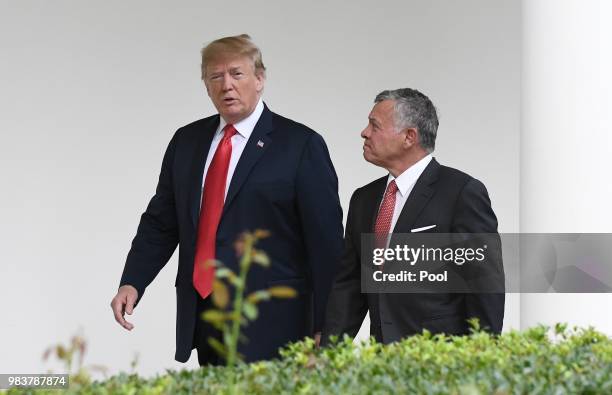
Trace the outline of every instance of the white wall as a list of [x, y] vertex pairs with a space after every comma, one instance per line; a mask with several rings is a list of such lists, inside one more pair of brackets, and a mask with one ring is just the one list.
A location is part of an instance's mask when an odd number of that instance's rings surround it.
[[[50, 366], [40, 362], [43, 349], [54, 342], [65, 341], [81, 327], [90, 344], [86, 362], [107, 365], [112, 373], [127, 369], [135, 351], [140, 352], [139, 372], [146, 375], [184, 365], [174, 362], [175, 298], [173, 284], [176, 256], [150, 287], [132, 319], [136, 327], [130, 334], [114, 323], [109, 304], [117, 286], [126, 255], [140, 216], [153, 192], [166, 144], [177, 127], [214, 113], [199, 78], [199, 49], [207, 42], [221, 36], [249, 32], [262, 49], [269, 72], [264, 98], [272, 110], [311, 126], [325, 137], [340, 178], [341, 201], [346, 212], [352, 190], [385, 173], [362, 160], [360, 135], [376, 93], [385, 88], [415, 87], [427, 94], [438, 107], [441, 121], [435, 155], [441, 163], [462, 169], [483, 181], [488, 187], [502, 232], [519, 231], [520, 4], [516, 1], [347, 1], [307, 2], [265, 1], [248, 3], [191, 1], [180, 2], [122, 1], [93, 2], [25, 0], [18, 2], [3, 1], [0, 16], [0, 111], [0, 171], [3, 189], [0, 198], [0, 306], [3, 312], [0, 340], [0, 372], [38, 373]], [[518, 326], [518, 297], [509, 296], [506, 327]], [[197, 366], [195, 355], [186, 366]]]
[[[520, 226], [521, 232], [563, 233], [608, 233], [612, 216], [612, 184], [609, 173], [612, 166], [612, 113], [609, 108], [612, 101], [612, 48], [610, 42], [612, 27], [609, 22], [612, 17], [612, 3], [605, 0], [580, 1], [576, 0], [524, 0], [523, 5], [523, 48], [521, 170], [521, 197]], [[593, 325], [600, 330], [612, 335], [612, 294], [524, 294], [521, 301], [521, 326], [526, 327], [541, 323], [549, 324], [561, 321], [583, 326]]]

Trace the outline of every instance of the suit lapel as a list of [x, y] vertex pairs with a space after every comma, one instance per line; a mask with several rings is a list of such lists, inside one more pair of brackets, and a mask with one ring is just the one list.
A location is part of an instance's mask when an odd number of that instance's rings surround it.
[[369, 194], [366, 198], [366, 211], [364, 217], [364, 233], [374, 233], [374, 226], [378, 212], [378, 210], [385, 192], [387, 183], [388, 175], [375, 181], [370, 190]]
[[440, 164], [433, 158], [419, 178], [413, 188], [405, 203], [392, 233], [409, 233], [422, 210], [434, 194], [435, 190], [431, 185], [437, 181]]
[[272, 113], [264, 103], [264, 109], [241, 155], [236, 168], [233, 174], [227, 195], [225, 200], [222, 217], [225, 214], [243, 185], [254, 166], [268, 148], [272, 141], [267, 134], [273, 129]]
[[194, 153], [192, 166], [190, 174], [190, 180], [191, 184], [189, 201], [190, 215], [194, 226], [197, 228], [198, 224], [202, 190], [204, 169], [208, 153], [215, 133], [219, 125], [220, 116], [213, 116], [203, 127], [201, 131], [198, 135], [195, 143], [196, 147]]

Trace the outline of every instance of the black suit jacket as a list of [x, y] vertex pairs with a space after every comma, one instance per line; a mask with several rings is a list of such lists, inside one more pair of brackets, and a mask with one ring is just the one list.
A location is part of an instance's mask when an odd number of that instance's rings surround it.
[[[387, 175], [355, 191], [350, 201], [345, 236], [345, 249], [328, 304], [323, 340], [326, 345], [329, 336], [345, 334], [356, 336], [367, 311], [370, 311], [371, 333], [379, 342], [389, 343], [427, 329], [433, 333], [462, 334], [470, 333], [467, 318], [478, 317], [482, 326], [495, 333], [499, 333], [502, 328], [504, 309], [504, 294], [468, 294], [446, 293], [410, 294], [361, 293], [361, 233], [372, 233], [378, 209], [387, 184]], [[414, 229], [435, 224], [433, 231], [443, 233], [497, 233], [497, 222], [485, 187], [481, 182], [460, 171], [439, 164], [433, 158], [417, 181], [404, 206], [392, 233], [409, 233]]]
[[[337, 177], [322, 137], [305, 126], [271, 112], [266, 106], [247, 143], [232, 177], [216, 237], [216, 257], [237, 273], [238, 265], [233, 244], [241, 232], [262, 229], [271, 231], [271, 237], [263, 240], [257, 246], [269, 255], [272, 265], [266, 269], [254, 264], [248, 277], [247, 292], [275, 285], [287, 285], [299, 291], [298, 298], [263, 302], [260, 306], [260, 317], [242, 331], [250, 342], [240, 345], [239, 350], [248, 361], [275, 357], [279, 347], [322, 330], [326, 304], [342, 249], [342, 212], [339, 203]], [[138, 290], [140, 300], [148, 286], [180, 245], [178, 271], [175, 282], [177, 298], [176, 339], [176, 360], [186, 362], [193, 348], [193, 337], [196, 320], [197, 294], [192, 283], [192, 278], [203, 173], [207, 154], [220, 120], [219, 114], [195, 122], [180, 128], [171, 139], [164, 157], [156, 191], [142, 217], [126, 262], [120, 285], [131, 284]]]

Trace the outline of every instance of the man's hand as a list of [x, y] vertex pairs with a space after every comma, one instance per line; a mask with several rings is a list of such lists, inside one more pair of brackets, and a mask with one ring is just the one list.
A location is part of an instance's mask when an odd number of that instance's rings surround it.
[[320, 347], [321, 337], [321, 332], [318, 332], [314, 334], [315, 345], [317, 349], [318, 348]]
[[116, 321], [127, 330], [132, 330], [135, 326], [124, 319], [124, 313], [131, 315], [133, 312], [134, 305], [138, 297], [138, 293], [135, 287], [129, 285], [125, 285], [120, 287], [116, 295], [111, 302], [111, 306]]

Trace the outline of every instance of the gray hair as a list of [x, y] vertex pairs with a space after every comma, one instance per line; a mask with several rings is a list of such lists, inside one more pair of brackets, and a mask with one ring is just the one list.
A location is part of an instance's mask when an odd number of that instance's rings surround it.
[[422, 148], [429, 153], [433, 152], [435, 148], [435, 141], [439, 124], [435, 106], [433, 104], [427, 96], [417, 90], [408, 88], [403, 88], [394, 90], [386, 90], [378, 94], [373, 102], [378, 103], [385, 100], [393, 100], [395, 104], [394, 109], [394, 114], [396, 129], [400, 130], [406, 128], [416, 128], [418, 133], [419, 143]]

